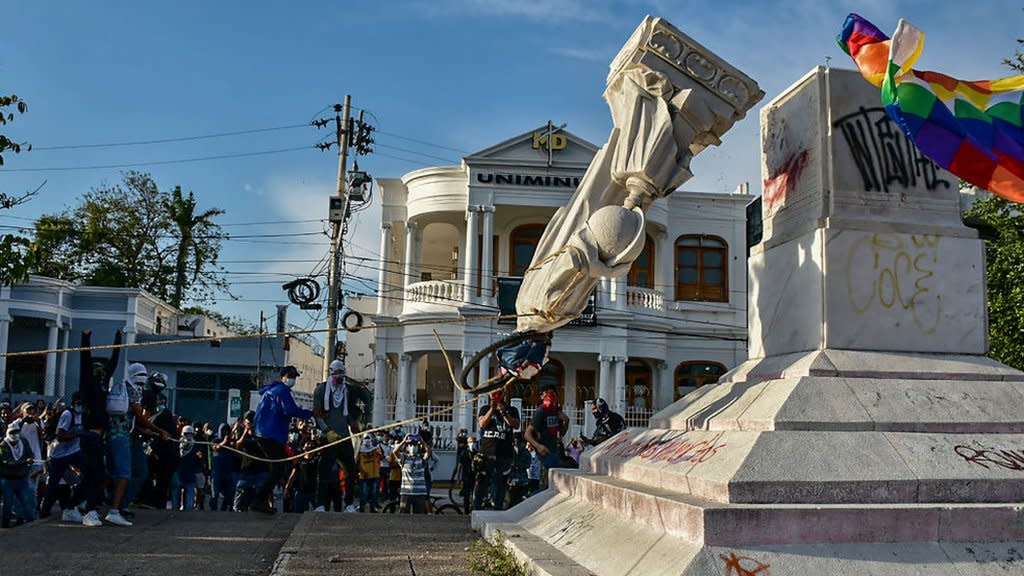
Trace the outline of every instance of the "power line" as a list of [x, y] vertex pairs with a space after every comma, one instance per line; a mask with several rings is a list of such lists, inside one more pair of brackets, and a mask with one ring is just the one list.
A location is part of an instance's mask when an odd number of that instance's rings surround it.
[[295, 124], [289, 125], [236, 131], [202, 135], [121, 142], [59, 145], [47, 146], [33, 146], [32, 151], [66, 150], [71, 149], [88, 149], [158, 144], [201, 140], [259, 133], [309, 127], [309, 124]]
[[82, 166], [35, 168], [4, 168], [1, 172], [47, 172], [74, 171], [104, 169], [113, 169], [173, 164], [187, 163], [214, 160], [229, 159], [277, 154], [310, 149], [314, 147], [310, 145], [296, 147], [244, 153], [228, 154], [193, 158], [118, 164]]

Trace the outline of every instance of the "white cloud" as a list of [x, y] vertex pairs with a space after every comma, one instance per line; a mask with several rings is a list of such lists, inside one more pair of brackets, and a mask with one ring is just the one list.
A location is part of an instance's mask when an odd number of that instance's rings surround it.
[[551, 48], [551, 52], [569, 58], [587, 61], [608, 62], [615, 57], [615, 50], [597, 49], [569, 46], [560, 46]]

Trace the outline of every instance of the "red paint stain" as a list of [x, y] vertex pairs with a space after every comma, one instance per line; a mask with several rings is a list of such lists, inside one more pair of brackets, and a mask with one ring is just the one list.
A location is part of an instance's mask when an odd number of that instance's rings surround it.
[[644, 441], [631, 441], [628, 433], [619, 435], [608, 444], [603, 450], [606, 455], [620, 458], [637, 457], [654, 462], [661, 461], [666, 461], [671, 464], [683, 462], [701, 463], [711, 459], [719, 449], [724, 448], [727, 444], [718, 442], [724, 433], [720, 432], [710, 438], [693, 442], [692, 435], [685, 433], [668, 437], [664, 436]]
[[784, 203], [788, 192], [794, 188], [807, 164], [810, 152], [806, 149], [796, 154], [791, 155], [778, 171], [763, 182], [763, 203], [765, 215], [770, 216]]
[[733, 552], [730, 552], [728, 556], [724, 554], [719, 554], [720, 559], [725, 562], [725, 567], [724, 576], [754, 576], [759, 574], [768, 575], [767, 571], [770, 565], [759, 562], [750, 557], [738, 556]]

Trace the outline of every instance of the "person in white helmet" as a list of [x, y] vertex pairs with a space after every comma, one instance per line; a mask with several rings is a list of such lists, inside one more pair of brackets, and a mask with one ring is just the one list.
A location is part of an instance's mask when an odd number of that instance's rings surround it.
[[[362, 415], [372, 413], [373, 397], [365, 387], [351, 381], [347, 378], [343, 360], [335, 359], [330, 363], [328, 381], [317, 384], [313, 396], [313, 415], [327, 442], [335, 442], [360, 430]], [[318, 485], [316, 503], [318, 511], [326, 511], [332, 482], [337, 482], [337, 475], [332, 472], [334, 461], [341, 461], [346, 473], [345, 499], [346, 512], [355, 512], [354, 498], [358, 473], [353, 443], [346, 440], [322, 451], [318, 473]]]
[[5, 439], [0, 444], [0, 481], [3, 487], [3, 502], [0, 514], [0, 526], [9, 529], [13, 511], [16, 507], [21, 522], [32, 522], [35, 518], [35, 503], [32, 499], [28, 479], [29, 471], [33, 463], [33, 454], [27, 441], [21, 437], [21, 420], [15, 420], [7, 426]]

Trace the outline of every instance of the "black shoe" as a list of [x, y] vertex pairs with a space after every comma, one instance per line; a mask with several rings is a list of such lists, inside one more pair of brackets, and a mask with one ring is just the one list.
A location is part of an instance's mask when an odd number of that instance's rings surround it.
[[271, 507], [264, 503], [254, 503], [249, 506], [250, 510], [267, 514], [275, 514], [276, 512], [275, 508]]

